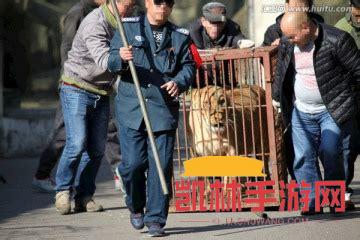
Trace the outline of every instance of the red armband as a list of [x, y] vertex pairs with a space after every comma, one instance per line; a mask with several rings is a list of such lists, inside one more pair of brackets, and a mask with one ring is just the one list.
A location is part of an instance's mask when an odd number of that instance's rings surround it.
[[193, 43], [191, 43], [190, 47], [190, 51], [192, 55], [195, 62], [196, 68], [199, 69], [201, 67], [202, 63], [203, 63], [199, 53], [195, 44]]

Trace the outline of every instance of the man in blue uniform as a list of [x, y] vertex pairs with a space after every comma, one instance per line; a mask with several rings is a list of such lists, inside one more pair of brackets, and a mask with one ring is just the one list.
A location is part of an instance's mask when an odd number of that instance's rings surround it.
[[178, 123], [178, 116], [179, 104], [177, 96], [188, 89], [191, 85], [195, 75], [195, 66], [189, 51], [190, 38], [187, 30], [175, 26], [167, 20], [174, 6], [174, 0], [145, 0], [147, 12], [144, 16], [123, 19], [125, 31], [131, 47], [124, 48], [119, 33], [116, 33], [111, 43], [110, 55], [108, 65], [109, 71], [122, 74], [118, 89], [118, 94], [115, 101], [117, 118], [119, 129], [121, 150], [124, 161], [119, 165], [119, 170], [124, 182], [127, 194], [126, 203], [131, 213], [130, 218], [131, 223], [135, 229], [141, 229], [146, 225], [149, 229], [149, 236], [163, 236], [168, 212], [170, 196], [165, 196], [162, 191], [153, 156], [132, 77], [128, 67], [128, 61], [132, 59], [135, 64], [141, 87], [147, 105], [149, 117], [154, 133], [161, 164], [170, 193], [171, 191], [172, 165], [175, 134]]

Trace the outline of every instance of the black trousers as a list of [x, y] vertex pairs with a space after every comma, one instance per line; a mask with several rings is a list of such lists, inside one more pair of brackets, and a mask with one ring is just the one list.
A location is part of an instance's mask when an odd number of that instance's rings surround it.
[[350, 143], [350, 152], [348, 158], [347, 157], [348, 162], [345, 162], [345, 170], [346, 184], [347, 190], [348, 192], [352, 192], [351, 188], [349, 186], [351, 183], [354, 177], [355, 166], [355, 162], [357, 158], [360, 153], [360, 113], [358, 113], [356, 117], [356, 122], [354, 131], [352, 133], [353, 135], [351, 136]]

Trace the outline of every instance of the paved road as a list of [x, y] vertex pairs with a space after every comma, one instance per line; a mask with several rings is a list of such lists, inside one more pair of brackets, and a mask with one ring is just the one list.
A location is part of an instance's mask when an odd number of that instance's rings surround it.
[[[145, 230], [138, 232], [131, 228], [128, 218], [128, 211], [125, 207], [121, 194], [114, 191], [112, 177], [108, 166], [104, 163], [101, 167], [98, 179], [98, 189], [95, 197], [107, 210], [102, 213], [86, 213], [61, 216], [53, 209], [53, 196], [36, 192], [31, 189], [31, 178], [37, 163], [37, 159], [0, 159], [0, 174], [7, 179], [7, 184], [0, 183], [0, 239], [98, 239], [102, 240], [123, 239], [141, 239], [148, 238]], [[166, 230], [170, 234], [164, 239], [183, 239], [188, 240], [197, 239], [272, 239], [277, 240], [286, 239], [303, 240], [307, 239], [326, 240], [338, 239], [351, 240], [360, 240], [360, 161], [357, 161], [355, 178], [353, 184], [355, 191], [354, 201], [358, 207], [356, 211], [334, 216], [327, 213], [317, 217], [301, 218], [297, 212], [290, 213], [268, 212], [269, 216], [273, 219], [273, 224], [264, 224], [257, 222], [259, 218], [250, 212], [232, 213], [170, 214]], [[225, 223], [232, 220], [241, 223], [229, 225]]]

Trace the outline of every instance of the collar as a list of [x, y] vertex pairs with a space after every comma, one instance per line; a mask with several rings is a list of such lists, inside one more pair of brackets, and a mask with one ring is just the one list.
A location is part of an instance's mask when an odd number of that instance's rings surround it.
[[117, 26], [116, 18], [115, 17], [111, 12], [107, 4], [105, 3], [101, 5], [101, 8], [106, 18], [106, 19], [110, 25], [114, 28], [118, 27]]
[[205, 28], [202, 28], [202, 37], [204, 41], [204, 47], [206, 48], [210, 48], [219, 47], [217, 46], [224, 47], [222, 46], [226, 38], [226, 34], [225, 33], [226, 29], [223, 30], [223, 32], [219, 38], [215, 40], [211, 40], [206, 31]]
[[319, 48], [320, 47], [322, 42], [323, 42], [324, 37], [324, 33], [322, 24], [317, 20], [316, 19], [312, 19], [312, 20], [315, 24], [317, 28], [318, 32], [318, 35], [316, 39], [313, 39], [315, 46], [315, 50]]
[[159, 47], [157, 49], [156, 45], [151, 27], [148, 19], [146, 15], [144, 17], [144, 22], [145, 34], [148, 39], [149, 42], [153, 53], [158, 53], [165, 48], [168, 43], [171, 39], [169, 35], [171, 26], [170, 22], [166, 22], [163, 26], [163, 37]]

